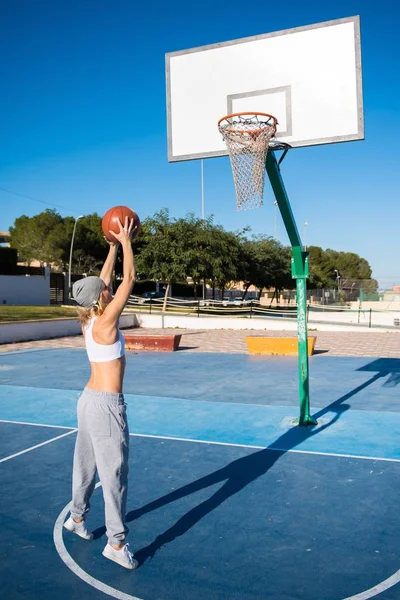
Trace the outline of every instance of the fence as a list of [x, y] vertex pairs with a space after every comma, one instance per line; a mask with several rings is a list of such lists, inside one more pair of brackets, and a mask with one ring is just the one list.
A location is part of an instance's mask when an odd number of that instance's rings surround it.
[[309, 289], [307, 292], [307, 299], [313, 304], [317, 304], [328, 305], [343, 302], [378, 302], [384, 299], [384, 293], [375, 291], [376, 288], [374, 280], [354, 280], [346, 281], [339, 283], [337, 287], [325, 289]]
[[45, 276], [45, 267], [36, 267], [22, 266], [18, 265], [14, 266], [0, 265], [0, 275], [17, 276], [17, 275], [22, 276], [28, 275], [33, 276]]
[[65, 273], [51, 273], [50, 278], [50, 304], [52, 305], [65, 304], [67, 300], [67, 297], [65, 281]]
[[[254, 300], [242, 301], [238, 299], [233, 299], [224, 301], [212, 300], [193, 300], [172, 298], [168, 297], [165, 312], [195, 317], [205, 316], [232, 317], [255, 319], [272, 319], [292, 320], [297, 318], [297, 309], [294, 305], [283, 308], [262, 306], [259, 301]], [[307, 308], [307, 318], [309, 328], [317, 327], [319, 323], [359, 326], [361, 328], [379, 328], [400, 329], [400, 310], [381, 310], [369, 308], [365, 309], [351, 309], [346, 307], [330, 306], [318, 306], [309, 304]], [[150, 314], [163, 312], [164, 298], [145, 298], [131, 295], [127, 305], [136, 311]]]

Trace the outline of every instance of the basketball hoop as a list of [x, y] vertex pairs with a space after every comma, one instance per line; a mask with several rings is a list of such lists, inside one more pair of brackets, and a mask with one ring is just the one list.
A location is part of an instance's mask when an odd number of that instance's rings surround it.
[[218, 123], [218, 128], [226, 144], [230, 158], [235, 184], [238, 210], [249, 209], [260, 207], [263, 202], [263, 195], [265, 175], [265, 166], [269, 143], [276, 133], [277, 119], [273, 116], [265, 113], [257, 112], [250, 113], [244, 112], [239, 112], [222, 117]]

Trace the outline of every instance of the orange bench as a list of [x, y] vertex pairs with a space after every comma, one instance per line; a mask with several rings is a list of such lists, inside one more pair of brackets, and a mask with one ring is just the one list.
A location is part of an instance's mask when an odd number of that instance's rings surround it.
[[[251, 354], [287, 355], [298, 355], [298, 340], [294, 337], [281, 337], [253, 336], [251, 337], [246, 337], [246, 341], [250, 355]], [[308, 354], [309, 356], [313, 355], [316, 342], [316, 337], [314, 336], [308, 338]]]
[[124, 334], [125, 340], [125, 345], [127, 350], [153, 351], [158, 352], [165, 352], [178, 350], [182, 334]]

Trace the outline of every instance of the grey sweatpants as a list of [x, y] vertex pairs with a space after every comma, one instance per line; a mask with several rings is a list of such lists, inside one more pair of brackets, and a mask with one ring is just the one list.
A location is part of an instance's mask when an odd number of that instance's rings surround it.
[[128, 531], [125, 521], [128, 478], [129, 433], [123, 394], [95, 391], [85, 388], [78, 401], [78, 432], [75, 447], [73, 469], [73, 491], [71, 515], [75, 520], [84, 519], [90, 508], [90, 498], [94, 489], [97, 470], [102, 486], [105, 508], [107, 535], [110, 543], [118, 544], [124, 541]]

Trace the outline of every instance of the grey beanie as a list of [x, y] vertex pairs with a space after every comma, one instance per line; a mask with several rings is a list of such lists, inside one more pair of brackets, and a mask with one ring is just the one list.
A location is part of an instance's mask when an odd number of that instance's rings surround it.
[[72, 297], [79, 305], [85, 308], [90, 308], [96, 304], [102, 291], [106, 287], [103, 281], [100, 277], [94, 276], [89, 276], [75, 282], [72, 287]]

